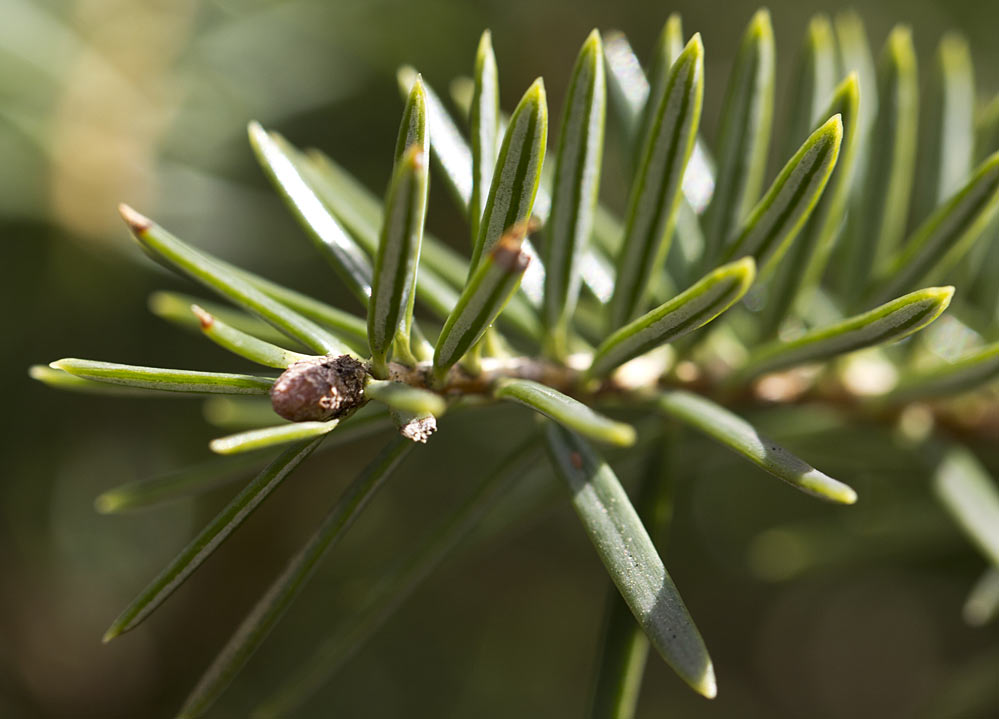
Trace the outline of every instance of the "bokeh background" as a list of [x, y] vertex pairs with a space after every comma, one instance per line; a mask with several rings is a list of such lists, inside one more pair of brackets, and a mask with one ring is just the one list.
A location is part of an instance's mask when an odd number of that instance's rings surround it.
[[[69, 355], [141, 364], [241, 371], [247, 367], [203, 340], [160, 322], [145, 307], [155, 288], [192, 289], [143, 258], [129, 240], [114, 207], [125, 200], [190, 241], [302, 290], [355, 310], [267, 186], [248, 149], [244, 127], [251, 118], [329, 153], [380, 194], [386, 184], [400, 107], [394, 76], [397, 65], [411, 62], [442, 94], [453, 77], [469, 73], [480, 30], [491, 27], [508, 109], [537, 74], [545, 77], [552, 109], [559, 108], [574, 54], [590, 28], [622, 29], [646, 56], [669, 11], [681, 11], [686, 32], [701, 31], [707, 50], [706, 133], [712, 137], [728, 71], [743, 27], [757, 6], [751, 2], [674, 2], [394, 0], [0, 0], [0, 212], [5, 330], [0, 353], [7, 404], [0, 443], [0, 717], [169, 717], [231, 631], [349, 478], [378, 445], [378, 439], [315, 457], [144, 626], [104, 647], [99, 637], [119, 610], [232, 494], [232, 487], [131, 516], [99, 516], [92, 499], [108, 487], [202, 461], [217, 430], [205, 422], [198, 401], [107, 399], [61, 394], [27, 379], [27, 365]], [[857, 486], [863, 501], [849, 511], [815, 503], [695, 438], [687, 456], [699, 459], [677, 468], [676, 519], [665, 550], [668, 564], [711, 649], [720, 683], [720, 697], [710, 703], [694, 695], [656, 658], [650, 659], [639, 717], [999, 717], [999, 629], [966, 627], [960, 613], [967, 589], [986, 565], [927, 496], [922, 458], [889, 430], [825, 431], [822, 416], [766, 428], [822, 469]], [[522, 521], [495, 520], [440, 569], [307, 708], [301, 716], [576, 717], [584, 712], [608, 582], [564, 498], [540, 475], [526, 478], [541, 498]], [[497, 410], [487, 419], [450, 422], [376, 502], [217, 708], [216, 717], [240, 717], [356, 603], [372, 580], [463, 497], [470, 484], [527, 422], [518, 410]], [[895, 22], [910, 24], [925, 68], [943, 31], [958, 30], [971, 41], [982, 98], [999, 91], [999, 3], [976, 0], [890, 0], [858, 6], [875, 49]], [[791, 65], [811, 14], [843, 9], [837, 2], [771, 1], [778, 48], [778, 124]], [[439, 190], [429, 216], [435, 233], [464, 248], [466, 230]], [[610, 159], [603, 190], [613, 204], [626, 190]], [[777, 540], [798, 533], [795, 554]], [[620, 458], [626, 481], [635, 468]]]

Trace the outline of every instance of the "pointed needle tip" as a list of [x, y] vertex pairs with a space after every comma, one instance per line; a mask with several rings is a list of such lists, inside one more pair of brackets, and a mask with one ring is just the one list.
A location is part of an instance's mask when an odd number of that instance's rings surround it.
[[756, 38], [761, 39], [765, 38], [769, 39], [773, 32], [770, 11], [766, 8], [760, 8], [753, 16], [750, 22], [750, 33]]
[[192, 304], [190, 308], [193, 314], [196, 316], [200, 323], [201, 329], [204, 331], [210, 330], [215, 321], [214, 316], [196, 304]]
[[946, 308], [952, 300], [955, 293], [955, 287], [951, 285], [932, 288], [928, 294], [935, 299]]
[[138, 212], [125, 203], [121, 203], [118, 207], [118, 211], [123, 219], [129, 226], [133, 232], [140, 233], [147, 231], [153, 226], [153, 222], [148, 218]]
[[251, 140], [258, 142], [268, 137], [267, 132], [259, 122], [252, 120], [247, 125], [247, 133]]
[[712, 663], [709, 664], [705, 673], [695, 688], [701, 695], [708, 699], [714, 699], [717, 695], [717, 683]]

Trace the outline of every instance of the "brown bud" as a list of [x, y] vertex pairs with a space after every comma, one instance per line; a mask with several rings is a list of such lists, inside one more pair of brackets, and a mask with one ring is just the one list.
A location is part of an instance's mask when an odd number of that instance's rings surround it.
[[343, 416], [364, 404], [365, 367], [361, 362], [348, 355], [332, 356], [327, 355], [297, 362], [288, 368], [276, 381], [270, 391], [273, 408], [278, 415], [292, 421], [325, 421]]

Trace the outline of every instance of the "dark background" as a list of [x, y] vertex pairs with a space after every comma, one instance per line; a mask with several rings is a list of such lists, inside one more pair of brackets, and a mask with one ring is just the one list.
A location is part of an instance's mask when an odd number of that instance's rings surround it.
[[[250, 368], [196, 336], [168, 326], [146, 311], [152, 289], [192, 289], [145, 260], [130, 242], [114, 208], [125, 200], [193, 243], [357, 312], [269, 189], [245, 142], [246, 121], [257, 119], [301, 144], [322, 147], [380, 194], [386, 182], [400, 109], [393, 71], [402, 62], [414, 64], [443, 95], [452, 76], [469, 74], [480, 30], [491, 27], [508, 110], [535, 76], [544, 75], [556, 118], [575, 51], [592, 27], [622, 29], [645, 57], [670, 10], [682, 12], [685, 32], [701, 31], [707, 51], [705, 133], [712, 138], [732, 55], [755, 4], [737, 2], [661, 3], [400, 1], [0, 0], [0, 226], [5, 336], [0, 349], [6, 404], [0, 448], [0, 717], [168, 717], [257, 596], [310, 531], [328, 504], [384, 438], [332, 451], [311, 461], [144, 626], [104, 647], [99, 638], [114, 616], [233, 492], [231, 488], [143, 513], [105, 517], [93, 511], [93, 497], [114, 485], [204, 460], [209, 439], [224, 432], [205, 423], [198, 401], [107, 399], [57, 393], [27, 378], [28, 365], [68, 356], [153, 365], [243, 371]], [[821, 430], [822, 424], [761, 417], [773, 434], [823, 470], [856, 486], [863, 500], [851, 510], [818, 504], [691, 436], [677, 472], [676, 518], [665, 559], [713, 653], [721, 694], [710, 704], [686, 689], [657, 657], [650, 659], [639, 717], [999, 717], [999, 636], [995, 627], [972, 630], [961, 621], [961, 602], [985, 564], [928, 498], [921, 457], [887, 429]], [[565, 500], [555, 489], [528, 519], [467, 547], [443, 566], [302, 714], [306, 716], [581, 716], [588, 693], [607, 580]], [[434, 525], [526, 425], [527, 414], [505, 408], [477, 419], [449, 421], [373, 505], [217, 708], [216, 716], [243, 716], [353, 604], [380, 570]], [[924, 70], [943, 31], [958, 30], [971, 41], [982, 99], [999, 89], [999, 2], [899, 0], [858, 7], [876, 50], [895, 21], [911, 24]], [[810, 15], [842, 9], [838, 3], [771, 2], [778, 47], [777, 136], [789, 73]], [[429, 224], [461, 249], [467, 231], [436, 180]], [[602, 189], [613, 205], [627, 189], [608, 158]], [[543, 494], [548, 479], [540, 473], [526, 479]], [[635, 464], [617, 457], [626, 482]]]

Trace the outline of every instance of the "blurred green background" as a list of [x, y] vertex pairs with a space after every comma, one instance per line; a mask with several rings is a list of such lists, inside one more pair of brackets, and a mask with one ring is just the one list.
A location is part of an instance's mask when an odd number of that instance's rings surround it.
[[[757, 5], [744, 2], [606, 2], [338, 0], [0, 0], [0, 219], [8, 328], [0, 357], [12, 406], [0, 435], [0, 717], [168, 717], [235, 626], [379, 439], [314, 458], [144, 626], [104, 647], [98, 640], [113, 617], [229, 496], [232, 488], [143, 513], [101, 517], [91, 503], [104, 488], [204, 460], [213, 435], [198, 402], [100, 399], [57, 393], [27, 379], [27, 365], [69, 356], [154, 365], [240, 371], [248, 368], [202, 339], [166, 325], [145, 310], [153, 289], [192, 289], [144, 259], [131, 244], [114, 208], [124, 200], [195, 244], [356, 312], [258, 171], [245, 139], [245, 123], [254, 118], [300, 144], [320, 146], [380, 194], [386, 183], [400, 108], [393, 71], [402, 62], [414, 64], [443, 95], [451, 78], [469, 73], [480, 31], [491, 27], [508, 109], [536, 75], [544, 75], [556, 115], [574, 55], [590, 28], [621, 29], [645, 57], [669, 12], [681, 11], [686, 33], [701, 31], [707, 50], [706, 134], [711, 138], [737, 39]], [[759, 417], [761, 425], [825, 471], [855, 485], [863, 500], [851, 510], [819, 505], [693, 437], [687, 456], [699, 459], [677, 468], [676, 521], [668, 541], [667, 563], [711, 649], [720, 683], [719, 698], [710, 703], [687, 691], [658, 658], [650, 659], [639, 717], [999, 717], [999, 629], [966, 627], [960, 609], [968, 588], [986, 565], [929, 499], [921, 457], [890, 432], [863, 427], [829, 433], [825, 417]], [[586, 702], [608, 581], [563, 497], [541, 475], [525, 479], [546, 500], [501, 532], [485, 532], [441, 568], [305, 710], [302, 716], [580, 717]], [[378, 572], [454, 506], [495, 455], [525, 426], [526, 414], [505, 408], [477, 420], [442, 421], [442, 430], [376, 502], [217, 708], [216, 717], [240, 717], [352, 607]], [[924, 69], [943, 31], [957, 30], [970, 39], [982, 98], [999, 90], [999, 3], [976, 0], [891, 0], [859, 7], [875, 50], [896, 21], [911, 24]], [[791, 65], [811, 14], [841, 10], [838, 2], [770, 2], [778, 44], [778, 124]], [[437, 235], [464, 249], [466, 229], [436, 184], [429, 222]], [[619, 203], [626, 188], [610, 159], [602, 186], [607, 199]]]

